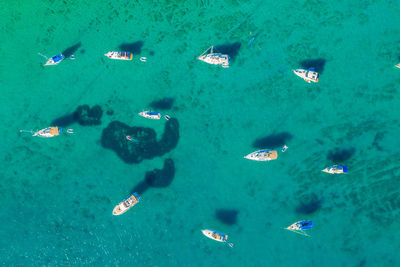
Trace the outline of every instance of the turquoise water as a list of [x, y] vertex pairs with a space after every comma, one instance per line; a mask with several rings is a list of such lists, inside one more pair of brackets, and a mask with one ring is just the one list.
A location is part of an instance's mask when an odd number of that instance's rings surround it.
[[[399, 151], [400, 102], [397, 85], [400, 81], [400, 70], [392, 67], [399, 62], [400, 8], [398, 1], [224, 1], [101, 1], [95, 4], [83, 1], [3, 1], [0, 5], [1, 38], [0, 57], [0, 108], [2, 115], [0, 192], [1, 196], [0, 261], [5, 266], [76, 266], [85, 265], [116, 266], [340, 266], [398, 266], [400, 238]], [[179, 121], [179, 140], [177, 146], [164, 155], [132, 164], [125, 163], [115, 152], [102, 146], [102, 131], [114, 120], [131, 126], [150, 127], [162, 138], [166, 121], [147, 120], [135, 115], [156, 100], [173, 98], [172, 108], [159, 110]], [[67, 125], [76, 132], [49, 139], [35, 138], [18, 130], [45, 128], [58, 118], [72, 113], [79, 105], [100, 105], [104, 111], [100, 125], [84, 126], [77, 123]], [[142, 193], [142, 201], [123, 216], [112, 216], [113, 207], [144, 181], [146, 172], [162, 168], [165, 159], [172, 159], [175, 167], [172, 184], [164, 187], [150, 187]], [[230, 68], [224, 69], [194, 59], [211, 45], [228, 47], [234, 58]], [[244, 160], [243, 156], [257, 149], [258, 144], [280, 149], [284, 142], [289, 146], [287, 152], [279, 154], [278, 160], [266, 163]], [[319, 84], [307, 84], [289, 71], [300, 66], [303, 60], [314, 60], [321, 73]], [[300, 219], [313, 219], [315, 226], [309, 239], [281, 229]], [[134, 61], [110, 61], [102, 55], [110, 50], [118, 50], [121, 44], [135, 46]], [[41, 67], [45, 60], [38, 52], [50, 57], [74, 46], [76, 60], [66, 60], [57, 66]], [[228, 233], [234, 248], [205, 238], [199, 230], [204, 228], [211, 228]], [[326, 175], [319, 170], [336, 163], [348, 165], [349, 175], [337, 176]], [[226, 221], [216, 215], [222, 210], [227, 210]], [[149, 57], [146, 63], [138, 61], [139, 56]], [[254, 42], [248, 47], [247, 42], [255, 36]]]

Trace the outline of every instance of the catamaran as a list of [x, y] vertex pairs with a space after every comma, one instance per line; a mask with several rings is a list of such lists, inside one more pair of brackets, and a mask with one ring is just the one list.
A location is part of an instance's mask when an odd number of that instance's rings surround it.
[[113, 215], [120, 215], [124, 213], [139, 202], [141, 197], [140, 197], [138, 193], [134, 193], [128, 198], [121, 202], [117, 205], [115, 207], [113, 210]]
[[[221, 232], [210, 229], [203, 229], [205, 230], [201, 230], [204, 235], [209, 238], [219, 242], [227, 242], [228, 236], [227, 234], [221, 233]], [[232, 243], [228, 243], [229, 246], [233, 247], [233, 245]]]
[[110, 51], [104, 55], [111, 59], [124, 60], [132, 60], [133, 56], [133, 54], [129, 52], [123, 52]]
[[48, 59], [48, 61], [43, 65], [45, 66], [52, 65], [56, 65], [58, 64], [65, 58], [63, 54], [58, 54], [58, 55], [51, 57], [53, 58]]
[[[198, 59], [209, 64], [217, 65], [221, 65], [222, 67], [227, 68], [229, 67], [230, 58], [229, 55], [218, 53], [214, 53], [213, 50], [214, 47], [212, 46], [209, 48], [198, 57]], [[207, 54], [207, 53], [210, 49], [211, 50], [210, 53]]]
[[268, 161], [277, 159], [278, 155], [276, 150], [266, 149], [262, 149], [264, 150], [259, 150], [251, 153], [245, 156], [244, 157], [244, 158], [257, 161]]
[[143, 111], [137, 114], [141, 115], [140, 116], [150, 119], [157, 119], [157, 120], [161, 118], [161, 113], [156, 111]]
[[340, 174], [347, 173], [347, 167], [342, 165], [334, 165], [329, 167], [328, 167], [322, 170], [323, 172], [331, 174]]
[[286, 228], [284, 229], [286, 229], [305, 236], [309, 236], [308, 234], [304, 232], [304, 230], [311, 229], [314, 227], [313, 222], [309, 220], [303, 220], [296, 222]]
[[309, 69], [296, 69], [292, 71], [298, 76], [305, 80], [305, 81], [309, 83], [313, 82], [317, 83], [319, 80], [319, 73], [315, 72], [313, 67]]
[[60, 135], [62, 132], [62, 128], [57, 126], [53, 127], [48, 127], [46, 128], [33, 133], [33, 136], [44, 137], [52, 137]]

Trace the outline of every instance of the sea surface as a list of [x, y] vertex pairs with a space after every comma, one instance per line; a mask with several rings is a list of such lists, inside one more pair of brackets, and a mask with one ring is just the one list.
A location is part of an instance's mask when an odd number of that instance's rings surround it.
[[[323, 1], [308, 0], [152, 1], [72, 1], [2, 0], [0, 4], [0, 110], [2, 121], [0, 155], [0, 262], [2, 266], [400, 266], [400, 148], [400, 70], [394, 67], [400, 60], [400, 2], [391, 0]], [[156, 135], [157, 141], [145, 157], [123, 157], [128, 146], [134, 146], [124, 139], [122, 128], [115, 129], [108, 125], [115, 121]], [[200, 62], [195, 58], [212, 45], [233, 58], [229, 69]], [[142, 201], [122, 216], [112, 216], [113, 207], [135, 191], [141, 193]], [[246, 161], [243, 156], [260, 148], [278, 149], [278, 160], [267, 162]], [[308, 84], [292, 73], [291, 69], [313, 67], [321, 73], [319, 83]], [[37, 130], [57, 124], [65, 129], [61, 135], [53, 138], [38, 138], [20, 130]], [[283, 229], [301, 219], [313, 220], [315, 227], [305, 237]], [[200, 230], [206, 228], [215, 229], [228, 234], [234, 248], [204, 237]], [[101, 108], [89, 122], [81, 121], [72, 115], [82, 105]], [[170, 116], [171, 120], [148, 120], [137, 115], [141, 110], [154, 109]], [[111, 50], [134, 52], [133, 61], [111, 60], [102, 55]], [[348, 165], [348, 175], [327, 175], [320, 170], [335, 164]], [[66, 59], [57, 66], [43, 66], [47, 58], [62, 52], [76, 59]], [[289, 148], [283, 154], [280, 150], [285, 143]], [[104, 145], [112, 139], [115, 147]], [[139, 57], [148, 57], [145, 63]]]

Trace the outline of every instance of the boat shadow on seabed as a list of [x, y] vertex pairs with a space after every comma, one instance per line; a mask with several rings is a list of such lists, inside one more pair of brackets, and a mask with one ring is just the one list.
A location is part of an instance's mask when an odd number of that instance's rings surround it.
[[151, 171], [146, 172], [145, 177], [145, 179], [137, 184], [131, 191], [131, 193], [137, 192], [141, 195], [151, 187], [156, 188], [164, 188], [169, 186], [172, 182], [174, 178], [175, 174], [175, 168], [174, 161], [171, 159], [165, 159], [163, 169], [155, 169]]

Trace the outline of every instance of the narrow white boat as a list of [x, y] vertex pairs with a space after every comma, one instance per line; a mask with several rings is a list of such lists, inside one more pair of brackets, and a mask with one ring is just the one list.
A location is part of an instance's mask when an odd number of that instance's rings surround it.
[[117, 205], [115, 207], [113, 210], [113, 215], [120, 215], [124, 213], [129, 210], [129, 209], [135, 205], [140, 201], [140, 195], [139, 197], [138, 193], [134, 193], [128, 198], [121, 202]]
[[338, 165], [335, 165], [328, 167], [322, 170], [323, 172], [331, 174], [340, 174], [347, 173], [347, 168], [346, 166]]
[[34, 133], [33, 132], [33, 136], [44, 137], [52, 137], [60, 135], [62, 132], [62, 128], [60, 127], [54, 126], [56, 127], [49, 127], [38, 131]]
[[245, 156], [244, 158], [257, 161], [268, 161], [277, 159], [278, 155], [276, 150], [266, 149], [262, 149], [264, 150], [259, 150], [251, 153]]
[[[228, 235], [211, 229], [203, 229], [205, 230], [201, 230], [204, 236], [205, 235], [207, 237], [216, 241], [226, 243], [228, 239]], [[235, 245], [232, 243], [228, 243], [229, 246], [232, 247]]]
[[[209, 48], [198, 57], [198, 60], [200, 60], [209, 64], [216, 65], [220, 65], [225, 68], [228, 68], [229, 66], [230, 59], [229, 55], [218, 53], [214, 53], [213, 50], [213, 46], [212, 46]], [[207, 54], [207, 53], [210, 49], [211, 50], [210, 53]]]
[[400, 68], [400, 63], [396, 65], [395, 66], [395, 67]]
[[161, 113], [156, 111], [143, 111], [137, 114], [141, 115], [140, 116], [150, 119], [157, 119], [157, 120], [161, 118]]
[[58, 54], [58, 55], [51, 57], [53, 58], [48, 59], [48, 61], [43, 65], [45, 66], [52, 65], [56, 65], [60, 63], [65, 58], [63, 54]]
[[319, 73], [315, 72], [313, 68], [311, 68], [307, 70], [305, 69], [296, 69], [292, 71], [298, 76], [305, 80], [305, 81], [309, 83], [313, 82], [317, 83], [319, 80]]
[[133, 54], [129, 52], [123, 52], [110, 51], [104, 55], [111, 59], [124, 60], [132, 60], [133, 56]]

